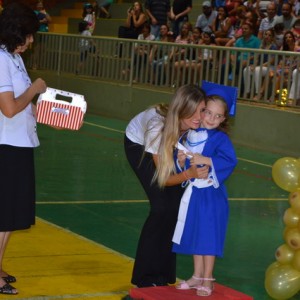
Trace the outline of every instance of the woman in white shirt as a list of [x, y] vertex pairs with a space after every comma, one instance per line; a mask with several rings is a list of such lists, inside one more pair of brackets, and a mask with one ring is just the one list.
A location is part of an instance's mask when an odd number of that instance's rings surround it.
[[[180, 184], [191, 178], [205, 178], [208, 173], [206, 168], [191, 168], [183, 172], [170, 176], [163, 190], [160, 188], [154, 178], [156, 168], [159, 164], [159, 151], [161, 135], [164, 130], [164, 124], [168, 121], [174, 125], [171, 135], [176, 135], [177, 139], [186, 131], [191, 128], [198, 129], [200, 122], [200, 112], [205, 106], [205, 94], [199, 87], [192, 85], [187, 85], [179, 88], [176, 92], [170, 104], [169, 108], [165, 105], [160, 104], [150, 108], [134, 117], [127, 126], [124, 143], [126, 156], [130, 164], [148, 197], [150, 204], [150, 211], [142, 230], [140, 237], [135, 260], [131, 282], [139, 287], [156, 286], [163, 286], [176, 281], [176, 255], [172, 251], [172, 237], [177, 219], [179, 205], [183, 190]], [[174, 152], [173, 148], [163, 150]]]
[[46, 83], [40, 78], [32, 83], [27, 73], [22, 59], [20, 55], [28, 48], [33, 41], [33, 36], [39, 28], [39, 22], [34, 12], [27, 6], [17, 3], [13, 3], [6, 6], [0, 16], [0, 141], [0, 163], [1, 167], [0, 178], [0, 208], [0, 294], [18, 294], [18, 290], [9, 284], [15, 282], [16, 278], [2, 269], [2, 261], [11, 232], [16, 230], [27, 229], [35, 223], [35, 186], [34, 165], [33, 148], [38, 146], [39, 142], [36, 131], [35, 107], [31, 102], [36, 95], [46, 90]]

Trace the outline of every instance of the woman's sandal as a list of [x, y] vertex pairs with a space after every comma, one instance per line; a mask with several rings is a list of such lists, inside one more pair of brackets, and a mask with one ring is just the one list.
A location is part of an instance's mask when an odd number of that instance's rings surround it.
[[7, 283], [12, 283], [16, 282], [16, 277], [15, 277], [11, 275], [7, 274], [7, 275], [2, 277], [3, 280]]
[[[177, 286], [176, 284], [176, 289], [185, 290], [193, 289], [197, 289], [201, 283], [203, 278], [199, 278], [193, 275], [189, 280], [180, 282]], [[188, 284], [188, 281], [192, 281], [197, 282], [194, 284]]]
[[7, 282], [4, 286], [0, 287], [0, 294], [16, 295], [18, 294], [18, 292], [16, 288], [12, 286], [8, 283]]
[[[197, 295], [200, 296], [209, 296], [211, 295], [214, 288], [214, 284], [211, 282], [211, 286], [210, 287], [208, 286], [204, 286], [202, 285], [197, 287]], [[215, 279], [213, 278], [202, 278], [203, 282], [209, 281], [215, 281]]]

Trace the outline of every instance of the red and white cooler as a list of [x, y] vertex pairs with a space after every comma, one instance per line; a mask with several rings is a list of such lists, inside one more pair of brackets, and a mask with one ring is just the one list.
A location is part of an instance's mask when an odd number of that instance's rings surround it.
[[[83, 95], [81, 95], [65, 91], [55, 89], [51, 88], [47, 88], [46, 92], [41, 94], [40, 95], [37, 101], [37, 122], [53, 126], [74, 130], [78, 130], [82, 124], [84, 115], [86, 113], [87, 105]], [[62, 100], [58, 100], [59, 95], [66, 97], [71, 99], [71, 102], [66, 101]]]

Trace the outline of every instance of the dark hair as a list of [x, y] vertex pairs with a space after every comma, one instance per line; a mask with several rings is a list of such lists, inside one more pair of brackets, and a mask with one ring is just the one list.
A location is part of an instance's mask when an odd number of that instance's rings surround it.
[[78, 25], [78, 31], [81, 33], [86, 30], [89, 24], [87, 21], [80, 21]]
[[0, 44], [4, 45], [8, 52], [13, 53], [18, 46], [23, 46], [26, 42], [26, 38], [30, 35], [35, 34], [38, 30], [39, 26], [39, 22], [37, 17], [33, 10], [29, 7], [24, 4], [14, 2], [7, 5], [4, 9], [0, 15]]
[[93, 5], [89, 3], [85, 3], [83, 6], [83, 10], [82, 17], [85, 18], [88, 13], [88, 9], [92, 9], [93, 12]]
[[288, 45], [286, 41], [286, 37], [287, 35], [291, 35], [293, 39], [294, 43], [296, 43], [296, 39], [295, 36], [292, 31], [286, 31], [284, 35], [283, 40], [282, 50], [287, 51], [292, 51], [294, 50], [290, 50]]

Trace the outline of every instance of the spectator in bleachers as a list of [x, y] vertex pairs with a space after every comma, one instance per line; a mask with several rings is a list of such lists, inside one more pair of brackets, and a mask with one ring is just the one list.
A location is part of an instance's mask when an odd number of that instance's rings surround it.
[[142, 31], [142, 29], [144, 25], [147, 20], [146, 14], [144, 13], [141, 2], [137, 1], [135, 1], [133, 7], [130, 7], [127, 11], [127, 17], [126, 21], [125, 26], [120, 26], [118, 32], [118, 37], [120, 38], [137, 39], [139, 35]]
[[[193, 82], [199, 82], [199, 81], [201, 77], [200, 73], [204, 74], [208, 69], [211, 70], [212, 68], [212, 61], [214, 58], [214, 50], [206, 48], [202, 48], [197, 51], [198, 56], [195, 61], [191, 61], [194, 66], [194, 68], [193, 73], [194, 71]], [[216, 46], [215, 41], [214, 34], [211, 32], [203, 32], [200, 39], [199, 44], [200, 45], [212, 46]]]
[[[247, 66], [248, 62], [253, 63], [253, 53], [249, 51], [247, 52], [239, 52], [233, 51], [230, 57], [230, 62], [226, 62], [222, 65], [221, 76], [221, 83], [226, 85], [225, 79], [225, 75], [226, 63], [230, 63], [228, 77], [232, 76], [232, 71], [235, 70], [235, 75], [239, 75], [240, 70], [242, 70]], [[246, 22], [242, 27], [243, 35], [235, 42], [235, 47], [240, 48], [257, 49], [260, 47], [261, 41], [259, 38], [253, 35], [253, 26], [250, 22]], [[243, 96], [244, 88], [244, 84], [242, 79], [240, 92]]]
[[[47, 11], [46, 11], [42, 1], [38, 1], [36, 5], [36, 9], [34, 11], [39, 21], [40, 26], [39, 27], [38, 32], [48, 32], [49, 30], [48, 24], [52, 21], [51, 17]], [[34, 46], [33, 61], [32, 69], [36, 69], [39, 67], [40, 63], [40, 57], [44, 50], [43, 41], [43, 36], [38, 36], [36, 39]]]
[[[187, 58], [187, 48], [185, 47], [175, 46], [177, 47], [174, 47], [172, 52], [170, 56], [170, 60], [175, 62], [174, 63], [174, 78], [173, 87], [176, 87], [177, 84], [182, 85], [182, 71], [183, 65], [182, 61], [185, 61]], [[180, 34], [176, 37], [175, 42], [175, 44], [183, 44], [185, 45], [190, 43], [191, 39], [191, 35], [192, 27], [191, 23], [187, 22], [182, 25]]]
[[260, 21], [259, 16], [256, 11], [257, 10], [248, 10], [245, 15], [246, 21], [251, 22], [249, 23], [253, 24], [253, 34], [257, 36], [259, 27], [260, 25]]
[[[255, 93], [254, 100], [259, 100], [264, 97], [264, 94], [266, 89], [266, 85], [267, 81], [263, 79], [268, 75], [271, 70], [274, 70], [275, 55], [272, 55], [265, 53], [264, 54], [258, 55], [255, 62], [251, 65], [243, 69], [243, 74], [245, 85], [245, 89], [244, 98], [249, 98], [250, 94], [251, 82], [251, 76], [254, 80], [255, 88]], [[277, 50], [277, 47], [275, 43], [275, 34], [273, 29], [269, 29], [264, 32], [264, 35], [261, 44], [260, 49], [267, 50]]]
[[[165, 79], [165, 73], [164, 71], [167, 64], [169, 60], [170, 53], [172, 52], [172, 48], [168, 46], [164, 45], [154, 45], [151, 50], [150, 53], [149, 57], [149, 61], [152, 67], [153, 73], [150, 77], [152, 82], [156, 84], [160, 84], [164, 83]], [[161, 25], [160, 29], [160, 33], [159, 37], [156, 38], [156, 41], [165, 42], [172, 42], [174, 41], [172, 35], [169, 34], [170, 29], [169, 29], [168, 25]]]
[[42, 1], [38, 1], [40, 2], [37, 2], [35, 11], [34, 11], [36, 14], [40, 24], [39, 30], [37, 31], [42, 32], [48, 32], [49, 30], [48, 26], [49, 24], [52, 20], [50, 15], [49, 14], [45, 9]]
[[297, 19], [300, 15], [300, 1], [298, 0], [294, 0], [293, 5], [293, 15], [297, 17]]
[[85, 3], [83, 7], [83, 11], [82, 16], [83, 20], [87, 22], [89, 26], [89, 30], [91, 33], [92, 34], [95, 28], [95, 14], [93, 5], [89, 3]]
[[171, 9], [170, 18], [172, 22], [172, 30], [175, 37], [180, 33], [181, 28], [183, 24], [184, 23], [189, 21], [189, 17], [188, 15], [192, 9], [192, 0], [173, 0], [173, 5], [172, 3]]
[[289, 100], [291, 100], [296, 101], [297, 99], [296, 105], [300, 105], [300, 68], [298, 67], [293, 70], [292, 77], [292, 82], [289, 94]]
[[[75, 72], [76, 75], [79, 75], [83, 67], [88, 55], [88, 53], [95, 52], [95, 47], [90, 39], [82, 38], [79, 43], [80, 56], [80, 60], [77, 66], [77, 68]], [[79, 22], [78, 27], [78, 31], [81, 36], [86, 37], [90, 37], [91, 33], [89, 29], [89, 24], [88, 22], [83, 20]]]
[[234, 34], [233, 35], [225, 45], [226, 47], [230, 47], [233, 46], [237, 39], [242, 36], [242, 25], [246, 22], [247, 18], [246, 20], [247, 9], [245, 5], [244, 7], [243, 5], [237, 8], [237, 19], [235, 25], [233, 26], [234, 30]]
[[160, 1], [154, 0], [146, 0], [145, 3], [145, 8], [150, 20], [151, 28], [151, 33], [156, 37], [160, 36], [159, 35], [160, 30], [160, 26], [164, 24], [167, 24], [171, 9], [170, 0], [158, 0]]
[[[270, 76], [271, 80], [274, 76], [276, 76], [276, 80], [275, 91], [272, 91], [276, 93], [278, 89], [284, 88], [288, 88], [287, 84], [288, 84], [289, 77], [290, 73], [294, 71], [297, 66], [298, 56], [283, 55], [283, 57], [279, 63], [275, 71], [270, 71]], [[297, 47], [296, 40], [294, 35], [291, 31], [287, 31], [284, 35], [282, 48], [280, 49], [281, 51], [296, 52], [300, 52], [300, 49], [298, 45]], [[274, 100], [273, 94], [270, 99], [271, 102], [275, 101]], [[292, 94], [296, 95], [295, 90], [290, 89], [292, 90]]]
[[[142, 44], [136, 43], [135, 46], [135, 50], [133, 66], [135, 67], [134, 74], [135, 77], [133, 81], [135, 83], [137, 83], [139, 79], [140, 73], [142, 66], [145, 66], [148, 61], [148, 57], [151, 49], [149, 44]], [[149, 23], [145, 23], [142, 29], [142, 33], [138, 36], [138, 40], [149, 41], [153, 41], [155, 40], [155, 36], [150, 32], [150, 25]], [[123, 70], [123, 74], [125, 75], [129, 73], [130, 69], [128, 67], [128, 70]]]
[[300, 19], [297, 19], [293, 25], [291, 30], [293, 33], [296, 39], [296, 42], [298, 46], [300, 43]]
[[263, 34], [267, 29], [274, 28], [274, 26], [277, 22], [278, 15], [276, 14], [277, 10], [276, 5], [274, 2], [272, 2], [267, 5], [267, 17], [263, 18], [261, 21], [258, 34], [258, 38], [262, 39], [263, 38]]
[[100, 17], [107, 18], [111, 18], [111, 14], [109, 13], [109, 9], [111, 5], [113, 2], [113, 0], [96, 0], [96, 6], [97, 14], [97, 18], [102, 18]]
[[276, 23], [274, 26], [275, 39], [275, 43], [278, 49], [280, 49], [282, 47], [284, 34], [284, 27], [283, 23]]
[[[190, 72], [191, 76], [191, 82], [196, 83], [197, 81], [198, 65], [200, 68], [200, 63], [199, 59], [201, 55], [201, 49], [197, 47], [198, 48], [191, 48], [187, 49], [187, 51], [186, 58], [181, 59], [180, 61], [175, 63], [176, 69], [176, 71], [180, 72], [180, 78], [184, 75], [188, 78]], [[201, 40], [202, 36], [201, 28], [195, 27], [192, 29], [192, 33], [190, 36], [189, 40], [189, 44], [195, 45], [199, 45], [203, 41]]]
[[231, 20], [232, 25], [235, 25], [237, 19], [236, 14], [237, 16], [237, 10], [239, 6], [243, 5], [243, 1], [241, 0], [226, 0], [225, 2], [225, 6], [227, 10], [229, 16]]
[[284, 30], [285, 32], [292, 29], [293, 25], [297, 19], [292, 13], [292, 5], [289, 3], [283, 3], [282, 8], [282, 15], [277, 17], [276, 21], [276, 25], [278, 23], [283, 23], [284, 25]]
[[218, 15], [214, 22], [213, 23], [212, 27], [215, 37], [215, 41], [216, 45], [223, 46], [225, 46], [229, 40], [233, 38], [234, 36], [234, 26], [233, 28], [231, 19], [228, 14], [226, 7], [219, 7], [218, 10]]
[[210, 1], [204, 1], [202, 5], [202, 8], [203, 12], [197, 18], [195, 26], [196, 27], [200, 28], [202, 32], [212, 32], [212, 27], [213, 23], [216, 18], [218, 14], [217, 11], [213, 10], [212, 5]]

